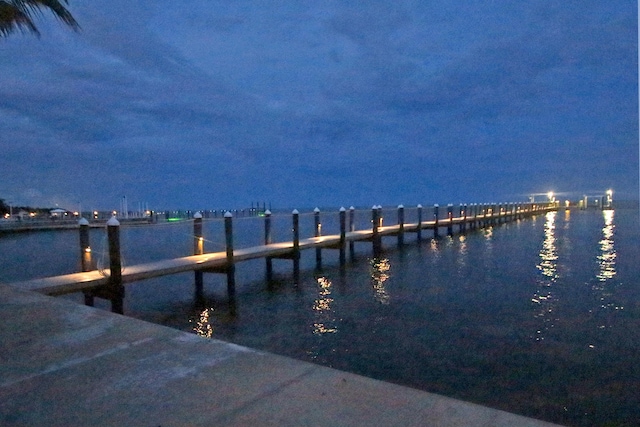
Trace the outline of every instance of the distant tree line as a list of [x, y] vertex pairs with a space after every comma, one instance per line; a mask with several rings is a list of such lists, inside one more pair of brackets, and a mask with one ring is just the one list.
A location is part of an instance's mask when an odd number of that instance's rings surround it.
[[39, 216], [45, 215], [48, 216], [52, 208], [36, 208], [28, 206], [10, 206], [4, 199], [0, 199], [0, 217], [3, 217], [8, 214], [12, 211], [15, 216], [21, 211], [32, 213], [35, 213]]
[[10, 209], [8, 205], [5, 203], [4, 199], [0, 199], [0, 215], [3, 216], [8, 213], [9, 213]]

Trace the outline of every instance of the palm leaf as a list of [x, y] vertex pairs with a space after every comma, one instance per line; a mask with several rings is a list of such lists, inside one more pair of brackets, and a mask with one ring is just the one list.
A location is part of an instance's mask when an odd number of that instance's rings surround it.
[[[39, 36], [40, 34], [32, 19], [33, 16], [42, 15], [42, 9], [48, 9], [59, 19], [74, 30], [78, 30], [80, 26], [71, 14], [63, 5], [59, 0], [0, 0], [0, 37], [4, 37], [18, 30], [23, 31], [25, 30]], [[64, 4], [68, 4], [68, 0], [63, 0]]]

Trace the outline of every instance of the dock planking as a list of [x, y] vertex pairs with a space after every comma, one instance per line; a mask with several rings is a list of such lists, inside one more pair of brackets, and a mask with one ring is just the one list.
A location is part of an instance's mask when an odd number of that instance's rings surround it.
[[[461, 231], [469, 224], [500, 222], [512, 218], [544, 212], [556, 208], [548, 206], [532, 206], [528, 208], [499, 211], [468, 214], [456, 217], [451, 216], [435, 220], [380, 226], [371, 229], [348, 231], [342, 230], [340, 234], [311, 237], [294, 241], [267, 244], [228, 251], [212, 252], [129, 266], [122, 270], [120, 284], [124, 285], [157, 277], [193, 271], [198, 272], [226, 272], [236, 263], [257, 259], [289, 258], [297, 260], [300, 251], [310, 249], [344, 249], [346, 243], [373, 241], [387, 236], [400, 236], [405, 233], [418, 232], [431, 229], [437, 237], [437, 228], [457, 225]], [[111, 274], [109, 268], [102, 270], [94, 270], [51, 277], [39, 278], [11, 284], [17, 288], [33, 291], [52, 296], [56, 296], [79, 292], [89, 292], [109, 286]]]

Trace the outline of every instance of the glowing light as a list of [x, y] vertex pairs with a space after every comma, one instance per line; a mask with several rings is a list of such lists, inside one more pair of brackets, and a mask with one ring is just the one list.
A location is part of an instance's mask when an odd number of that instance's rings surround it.
[[85, 253], [91, 253], [91, 249], [90, 247], [86, 247], [85, 249]]

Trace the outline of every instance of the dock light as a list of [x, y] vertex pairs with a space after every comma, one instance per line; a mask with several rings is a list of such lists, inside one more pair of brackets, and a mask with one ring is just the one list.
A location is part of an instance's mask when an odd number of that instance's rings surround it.
[[607, 195], [607, 196], [611, 197], [613, 193], [613, 191], [614, 190], [610, 189], [609, 190], [608, 189], [606, 193]]
[[85, 250], [86, 253], [91, 253], [91, 249], [90, 247], [86, 247]]
[[570, 207], [570, 202], [569, 200], [565, 200], [565, 207], [568, 208]]
[[549, 201], [553, 201], [553, 199], [554, 193], [550, 191], [550, 192], [547, 193], [547, 198], [548, 196]]

